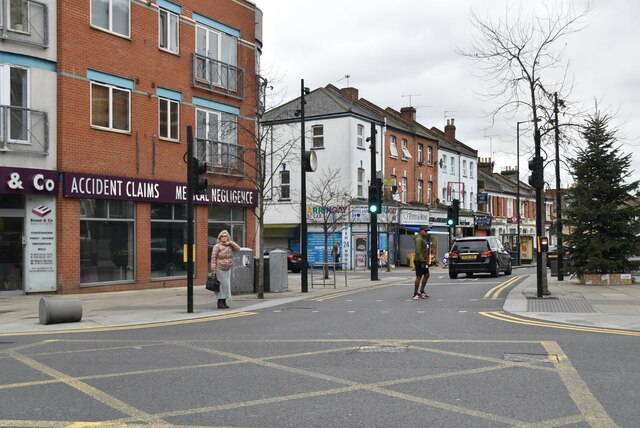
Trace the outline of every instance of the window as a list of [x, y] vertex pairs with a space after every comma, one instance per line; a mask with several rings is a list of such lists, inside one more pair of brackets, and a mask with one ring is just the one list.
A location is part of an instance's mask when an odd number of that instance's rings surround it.
[[403, 138], [401, 143], [402, 145], [402, 159], [404, 160], [412, 158], [409, 151], [407, 147], [407, 140], [404, 139]]
[[179, 141], [179, 103], [176, 101], [163, 98], [159, 98], [159, 137], [162, 139], [166, 139], [175, 141]]
[[312, 147], [315, 148], [323, 148], [324, 146], [323, 129], [323, 125], [316, 125], [312, 127]]
[[237, 52], [237, 39], [232, 36], [201, 25], [196, 25], [196, 78], [217, 86], [234, 91], [238, 89]]
[[130, 132], [130, 90], [120, 88], [113, 86], [91, 82], [91, 124], [95, 127], [116, 131]]
[[127, 37], [130, 37], [130, 0], [91, 0], [91, 25], [113, 33]]
[[357, 175], [357, 197], [361, 198], [364, 197], [364, 182], [365, 170], [362, 168], [358, 168]]
[[428, 146], [427, 149], [427, 159], [428, 165], [432, 165], [433, 163], [433, 148], [432, 146]]
[[513, 217], [514, 213], [514, 206], [515, 202], [513, 198], [507, 198], [506, 203], [507, 201], [507, 215], [509, 218]]
[[422, 165], [424, 163], [423, 154], [423, 144], [418, 144], [417, 149], [417, 158], [418, 164]]
[[432, 203], [433, 189], [433, 183], [432, 181], [428, 181], [427, 188], [427, 203], [430, 204]]
[[465, 160], [464, 159], [462, 164], [463, 172], [463, 177], [467, 177], [467, 161]]
[[395, 136], [390, 136], [390, 148], [389, 146], [390, 152], [390, 156], [394, 158], [397, 158], [398, 154], [396, 143], [396, 139]]
[[166, 51], [174, 53], [179, 53], [179, 16], [176, 14], [164, 9], [159, 9], [159, 48]]
[[402, 194], [401, 201], [402, 203], [406, 203], [407, 201], [407, 179], [408, 178], [404, 177], [402, 179]]
[[471, 162], [469, 164], [469, 176], [470, 178], [474, 178], [474, 164], [475, 163]]
[[417, 201], [420, 203], [422, 203], [423, 199], [423, 180], [419, 180], [418, 183]]
[[364, 148], [364, 126], [359, 124], [358, 126], [357, 124], [357, 147], [360, 148]]
[[216, 206], [209, 206], [208, 211], [208, 243], [207, 241], [208, 264], [209, 266], [212, 249], [217, 241], [217, 237], [221, 231], [226, 230], [230, 233], [230, 238], [235, 242], [242, 247], [246, 245], [245, 240], [245, 212], [244, 208], [238, 207]]
[[197, 155], [198, 159], [205, 160], [212, 168], [219, 167], [233, 169], [237, 167], [238, 161], [242, 154], [240, 150], [242, 147], [237, 145], [237, 135], [236, 116], [229, 114], [211, 110], [197, 108], [196, 111], [196, 132], [195, 134]]
[[444, 171], [442, 171], [445, 175], [447, 172], [447, 156], [445, 155], [443, 155], [440, 162], [440, 168]]
[[151, 276], [158, 277], [186, 275], [186, 264], [184, 261], [184, 245], [187, 241], [187, 213], [185, 204], [165, 204], [151, 203], [151, 235], [150, 244]]
[[[26, 0], [6, 0], [1, 2], [0, 3], [0, 28], [3, 28], [5, 11], [8, 11], [8, 30], [11, 31], [28, 33], [30, 32], [29, 23], [29, 2]], [[7, 10], [3, 7], [6, 5], [8, 6]]]
[[80, 284], [101, 282], [131, 280], [135, 279], [135, 237], [134, 233], [135, 225], [135, 204], [131, 201], [81, 199], [80, 204]]
[[447, 191], [446, 187], [443, 187], [442, 190], [442, 199], [441, 201], [443, 202], [447, 200]]
[[[0, 65], [0, 107], [0, 140], [4, 140], [5, 130], [9, 137], [9, 142], [16, 143], [25, 144], [29, 142], [30, 117], [29, 102], [29, 70], [25, 68], [17, 67], [9, 65]], [[9, 120], [8, 121], [6, 130], [4, 125], [5, 120]]]
[[284, 171], [280, 171], [280, 200], [290, 200], [290, 171], [286, 170], [282, 170]]
[[451, 157], [450, 162], [450, 168], [451, 174], [455, 174], [455, 158], [453, 157]]

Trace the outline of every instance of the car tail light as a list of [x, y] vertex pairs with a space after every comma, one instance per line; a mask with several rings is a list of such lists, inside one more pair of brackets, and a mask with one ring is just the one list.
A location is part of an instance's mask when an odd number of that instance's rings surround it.
[[293, 255], [290, 255], [289, 254], [288, 259], [293, 261], [297, 260], [297, 256]]
[[454, 252], [450, 252], [449, 254], [449, 258], [457, 258], [455, 259], [459, 258], [459, 257], [458, 253]]
[[481, 253], [481, 257], [492, 257], [494, 253], [492, 252], [494, 251], [485, 251]]

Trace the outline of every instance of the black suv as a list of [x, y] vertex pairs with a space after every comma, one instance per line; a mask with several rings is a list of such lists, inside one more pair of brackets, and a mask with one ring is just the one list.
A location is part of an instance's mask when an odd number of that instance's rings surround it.
[[511, 275], [512, 271], [512, 267], [510, 253], [505, 250], [501, 242], [494, 236], [486, 237], [469, 237], [459, 238], [455, 240], [449, 254], [448, 260], [449, 276], [453, 279], [457, 278], [459, 273], [465, 273], [469, 277], [476, 273], [490, 273], [492, 277], [498, 277], [499, 271], [503, 271], [507, 275]]

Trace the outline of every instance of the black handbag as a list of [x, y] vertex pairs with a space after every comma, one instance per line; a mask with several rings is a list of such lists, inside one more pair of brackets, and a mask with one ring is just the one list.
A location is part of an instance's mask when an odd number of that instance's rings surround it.
[[206, 289], [216, 293], [220, 291], [220, 282], [217, 278], [215, 274], [211, 274], [208, 278], [206, 284]]

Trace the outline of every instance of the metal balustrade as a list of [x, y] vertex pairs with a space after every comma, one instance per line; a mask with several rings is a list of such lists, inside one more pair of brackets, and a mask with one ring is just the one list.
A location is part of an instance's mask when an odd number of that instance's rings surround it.
[[0, 105], [0, 152], [22, 152], [38, 154], [49, 154], [49, 130], [48, 113], [19, 107]]
[[14, 42], [47, 48], [49, 44], [49, 23], [48, 18], [49, 14], [48, 7], [45, 3], [33, 0], [0, 0], [1, 5], [0, 14], [0, 38]]
[[244, 99], [244, 70], [239, 68], [205, 56], [193, 53], [193, 86], [202, 89], [212, 92], [219, 93], [240, 99]]
[[208, 164], [208, 173], [240, 176], [244, 175], [245, 168], [244, 167], [245, 148], [236, 144], [232, 144], [199, 138], [195, 138], [197, 154], [198, 159], [203, 160]]

